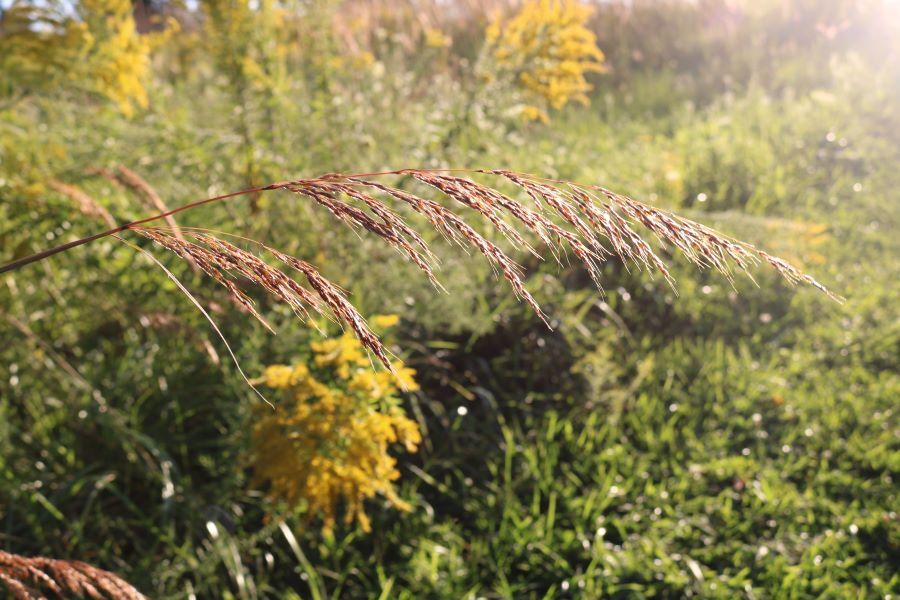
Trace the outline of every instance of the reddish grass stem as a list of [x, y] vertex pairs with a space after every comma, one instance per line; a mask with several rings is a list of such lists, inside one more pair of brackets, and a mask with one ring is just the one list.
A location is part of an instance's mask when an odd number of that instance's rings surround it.
[[90, 242], [117, 234], [136, 226], [166, 218], [173, 215], [202, 205], [235, 197], [284, 187], [287, 183], [277, 183], [261, 187], [247, 189], [218, 196], [199, 200], [171, 210], [152, 216], [123, 224], [108, 230], [47, 249], [42, 251], [10, 262], [0, 267], [0, 274], [12, 271]]
[[[42, 251], [10, 262], [0, 267], [0, 274], [16, 270], [23, 267], [85, 244], [126, 231], [129, 228], [169, 217], [173, 215], [202, 205], [235, 197], [284, 188], [297, 182], [293, 181], [275, 183], [260, 187], [250, 188], [200, 200], [142, 219], [129, 222], [108, 230], [47, 249]], [[346, 175], [341, 174], [340, 178], [361, 178], [405, 174], [408, 170], [396, 170]], [[451, 173], [483, 173], [488, 174], [492, 172], [481, 169], [431, 169], [430, 172]], [[535, 178], [545, 181], [557, 181], [543, 178]]]
[[[478, 251], [510, 286], [516, 297], [528, 304], [546, 323], [545, 315], [525, 284], [525, 272], [502, 247], [471, 226], [466, 218], [474, 216], [514, 248], [543, 256], [531, 243], [536, 239], [559, 263], [569, 252], [577, 258], [598, 288], [602, 290], [601, 264], [612, 255], [662, 275], [674, 288], [674, 281], [665, 263], [638, 232], [641, 228], [680, 252], [698, 267], [712, 267], [732, 282], [734, 270], [745, 272], [762, 260], [792, 283], [806, 282], [837, 300], [821, 283], [786, 262], [745, 243], [723, 235], [703, 225], [618, 194], [600, 186], [548, 179], [504, 170], [458, 169], [406, 169], [358, 174], [331, 173], [314, 178], [280, 182], [199, 200], [13, 261], [0, 267], [2, 274], [101, 238], [130, 231], [149, 239], [196, 267], [226, 289], [233, 302], [269, 329], [273, 330], [235, 280], [242, 279], [252, 282], [289, 307], [301, 320], [308, 320], [311, 310], [324, 316], [330, 313], [337, 321], [350, 327], [365, 347], [390, 369], [389, 353], [339, 287], [321, 275], [313, 265], [256, 242], [287, 269], [305, 276], [306, 285], [255, 255], [220, 238], [189, 228], [182, 233], [170, 216], [202, 205], [263, 191], [284, 189], [313, 201], [350, 228], [375, 235], [419, 268], [438, 289], [442, 289], [434, 271], [439, 262], [422, 236], [391, 205], [403, 205], [420, 216], [447, 240]], [[373, 180], [382, 176], [407, 176], [451, 202], [452, 206]], [[457, 173], [485, 175], [515, 187], [525, 202]], [[141, 226], [162, 219], [168, 219], [170, 228]], [[133, 184], [149, 188], [135, 175]], [[161, 199], [153, 204], [164, 210]], [[533, 234], [531, 241], [522, 234]]]

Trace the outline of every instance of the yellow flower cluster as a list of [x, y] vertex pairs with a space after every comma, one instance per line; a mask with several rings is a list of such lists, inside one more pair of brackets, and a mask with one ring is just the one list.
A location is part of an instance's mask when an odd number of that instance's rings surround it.
[[91, 51], [90, 64], [94, 90], [116, 102], [125, 115], [132, 115], [135, 105], [145, 109], [148, 101], [144, 82], [149, 74], [151, 63], [151, 53], [165, 40], [175, 27], [176, 22], [172, 20], [166, 33], [139, 34], [132, 14], [133, 8], [131, 0], [82, 0], [80, 4], [88, 16], [90, 30], [85, 37], [85, 44]]
[[[575, 0], [527, 0], [519, 12], [505, 26], [498, 16], [487, 28], [486, 35], [490, 50], [499, 67], [514, 74], [521, 86], [554, 108], [559, 109], [571, 101], [588, 104], [587, 92], [593, 88], [586, 80], [586, 73], [604, 71], [604, 53], [597, 47], [595, 34], [585, 25], [592, 12], [592, 8]], [[523, 111], [523, 118], [547, 120], [546, 111], [531, 105]]]
[[[76, 4], [78, 17], [52, 9], [56, 5], [41, 6], [18, 2], [10, 9], [5, 25], [10, 34], [0, 37], [0, 68], [20, 83], [53, 85], [55, 78], [64, 78], [72, 85], [106, 96], [115, 102], [126, 115], [132, 114], [135, 106], [146, 107], [147, 95], [144, 82], [150, 71], [150, 53], [167, 38], [168, 33], [139, 34], [132, 13], [133, 8], [130, 0], [83, 0]], [[176, 22], [170, 21], [169, 32]]]
[[439, 29], [431, 27], [427, 27], [424, 32], [424, 38], [426, 46], [433, 48], [446, 48], [452, 46], [452, 38], [448, 35]]
[[[363, 502], [379, 493], [396, 509], [407, 511], [412, 507], [399, 498], [392, 483], [399, 477], [395, 458], [388, 453], [392, 444], [401, 443], [408, 452], [415, 452], [422, 439], [416, 422], [406, 417], [398, 402], [397, 391], [417, 389], [413, 370], [398, 364], [397, 375], [374, 370], [362, 347], [351, 333], [311, 344], [312, 355], [308, 364], [269, 366], [262, 377], [266, 386], [283, 391], [285, 400], [275, 411], [261, 407], [252, 434], [253, 485], [268, 485], [267, 495], [271, 500], [284, 502], [291, 506], [305, 504], [308, 517], [321, 517], [326, 535], [333, 530], [339, 509], [343, 505], [345, 523], [357, 522], [365, 532], [372, 530]], [[397, 321], [391, 317], [372, 319], [376, 326], [386, 327]]]

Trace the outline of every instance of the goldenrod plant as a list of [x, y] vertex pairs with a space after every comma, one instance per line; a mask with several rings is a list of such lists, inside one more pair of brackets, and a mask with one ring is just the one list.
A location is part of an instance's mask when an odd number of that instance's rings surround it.
[[535, 99], [536, 103], [524, 105], [521, 115], [528, 120], [549, 121], [547, 106], [558, 110], [571, 102], [589, 104], [588, 93], [592, 88], [586, 77], [589, 73], [604, 72], [604, 53], [598, 48], [595, 34], [586, 25], [592, 11], [591, 7], [577, 0], [527, 0], [514, 16], [505, 23], [499, 13], [486, 29], [486, 39], [490, 53], [498, 66], [500, 74], [507, 73]]
[[[308, 519], [320, 517], [323, 531], [330, 536], [342, 505], [346, 524], [357, 522], [364, 532], [372, 531], [370, 521], [364, 510], [364, 502], [377, 494], [383, 496], [390, 505], [404, 512], [413, 508], [398, 496], [392, 482], [401, 475], [389, 450], [398, 443], [409, 453], [415, 452], [422, 438], [417, 423], [406, 416], [399, 399], [400, 390], [410, 392], [418, 389], [413, 370], [398, 362], [394, 363], [394, 372], [374, 370], [363, 346], [352, 333], [346, 332], [341, 336], [311, 343], [307, 351], [292, 365], [274, 365], [267, 368], [260, 382], [281, 395], [275, 412], [261, 404], [257, 407], [252, 439], [251, 456], [255, 485], [264, 486], [269, 500], [292, 507], [303, 506]], [[397, 323], [397, 315], [379, 315], [370, 320], [376, 330], [383, 331]]]
[[132, 115], [136, 108], [146, 108], [148, 100], [145, 82], [149, 75], [151, 52], [166, 40], [177, 24], [174, 20], [167, 21], [167, 30], [150, 34], [139, 34], [133, 17], [131, 0], [84, 0], [75, 4], [75, 15], [64, 2], [37, 3], [26, 0], [16, 0], [4, 15], [0, 45], [0, 77], [9, 79], [15, 83], [14, 96], [54, 90], [58, 86], [68, 86], [105, 96], [114, 102], [126, 116]]
[[38, 200], [49, 191], [47, 172], [66, 159], [66, 148], [55, 139], [47, 140], [41, 133], [46, 115], [35, 109], [42, 99], [50, 98], [60, 100], [67, 95], [92, 98], [114, 107], [128, 120], [149, 106], [148, 86], [152, 55], [180, 27], [174, 19], [160, 21], [158, 30], [147, 33], [138, 32], [130, 0], [87, 0], [70, 5], [60, 1], [36, 2], [29, 0], [16, 0], [1, 14], [0, 25], [0, 186], [7, 193], [28, 200]]

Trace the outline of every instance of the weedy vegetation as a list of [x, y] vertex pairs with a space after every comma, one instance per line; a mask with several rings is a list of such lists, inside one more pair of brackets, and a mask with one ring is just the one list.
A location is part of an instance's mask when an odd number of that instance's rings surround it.
[[894, 232], [900, 223], [900, 14], [889, 1], [507, 2], [201, 0], [195, 5], [98, 0], [70, 2], [0, 2], [0, 559], [0, 593], [16, 598], [530, 598], [888, 598], [899, 594], [900, 324], [900, 243]]

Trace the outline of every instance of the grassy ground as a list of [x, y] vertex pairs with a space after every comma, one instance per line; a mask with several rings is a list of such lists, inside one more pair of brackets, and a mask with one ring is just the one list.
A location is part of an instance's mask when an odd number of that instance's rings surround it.
[[[255, 105], [255, 180], [337, 171], [441, 165], [503, 167], [606, 185], [689, 215], [796, 261], [848, 300], [840, 305], [810, 290], [788, 288], [769, 272], [734, 284], [676, 261], [677, 290], [612, 261], [604, 266], [605, 296], [595, 291], [579, 269], [534, 264], [530, 284], [554, 320], [551, 331], [508, 296], [486, 266], [443, 247], [445, 295], [437, 295], [393, 255], [328, 224], [327, 216], [284, 194], [185, 215], [180, 222], [264, 238], [318, 264], [349, 291], [365, 313], [403, 314], [396, 340], [423, 388], [403, 400], [426, 438], [418, 453], [400, 458], [399, 494], [414, 506], [407, 514], [371, 501], [372, 534], [341, 525], [328, 537], [298, 510], [272, 506], [249, 482], [248, 433], [255, 401], [203, 320], [153, 266], [126, 248], [104, 242], [0, 279], [0, 520], [0, 545], [10, 551], [86, 560], [119, 573], [152, 597], [248, 598], [605, 597], [888, 598], [900, 593], [898, 491], [900, 472], [900, 245], [894, 232], [900, 223], [900, 79], [891, 71], [844, 55], [833, 58], [819, 80], [785, 89], [759, 84], [728, 89], [684, 86], [679, 74], [601, 81], [591, 106], [556, 113], [550, 125], [482, 118], [495, 98], [460, 113], [466, 97], [450, 75], [386, 74], [328, 84], [329, 105], [316, 89], [274, 117]], [[29, 141], [1, 167], [7, 183], [30, 167], [82, 185], [122, 220], [144, 209], [118, 187], [84, 174], [89, 167], [127, 164], [140, 171], [171, 205], [246, 185], [249, 159], [234, 125], [233, 97], [207, 81], [183, 80], [160, 66], [150, 108], [131, 119], [64, 97], [44, 96], [3, 115], [6, 139], [23, 130]], [[259, 296], [280, 334], [274, 338], [227, 305], [213, 287], [186, 270], [178, 272], [213, 312], [248, 374], [291, 359], [317, 335]], [[56, 194], [0, 195], [0, 251], [4, 260], [98, 228]]]

